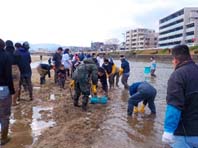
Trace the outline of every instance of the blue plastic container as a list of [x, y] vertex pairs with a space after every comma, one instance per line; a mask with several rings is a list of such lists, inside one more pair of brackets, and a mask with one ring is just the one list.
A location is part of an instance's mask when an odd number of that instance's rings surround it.
[[95, 96], [97, 97], [91, 97], [90, 99], [90, 103], [93, 104], [106, 104], [108, 100], [109, 99], [105, 96], [99, 97]]
[[144, 67], [144, 74], [147, 75], [145, 74], [150, 74], [151, 70], [151, 68], [149, 67]]
[[92, 97], [90, 98], [90, 102], [91, 104], [95, 104], [99, 103], [99, 99], [96, 95], [96, 97]]
[[103, 97], [99, 97], [101, 98], [99, 99], [101, 104], [106, 104], [108, 100], [109, 99], [105, 96], [101, 96]]

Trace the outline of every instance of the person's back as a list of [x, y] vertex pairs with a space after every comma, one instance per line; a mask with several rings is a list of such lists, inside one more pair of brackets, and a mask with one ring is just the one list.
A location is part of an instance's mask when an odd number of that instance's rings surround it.
[[92, 79], [93, 83], [95, 83], [96, 85], [98, 77], [97, 72], [97, 67], [93, 60], [90, 58], [85, 60], [84, 59], [84, 63], [79, 65], [75, 71], [74, 70], [73, 79], [77, 82], [81, 82], [81, 83], [85, 82], [85, 83], [89, 82], [90, 79]]
[[31, 77], [32, 73], [31, 66], [30, 67], [31, 62], [31, 58], [30, 53], [23, 48], [21, 47], [22, 48], [18, 48], [15, 53], [17, 57], [18, 56], [19, 57], [18, 64], [22, 78], [23, 76], [30, 77]]
[[8, 55], [5, 51], [4, 49], [5, 45], [5, 43], [4, 41], [0, 39], [0, 77], [0, 116], [1, 132], [1, 136], [0, 145], [2, 145], [6, 144], [9, 140], [10, 138], [8, 137], [9, 123], [9, 119], [11, 112], [11, 95], [15, 93], [12, 78], [11, 65], [11, 61]]

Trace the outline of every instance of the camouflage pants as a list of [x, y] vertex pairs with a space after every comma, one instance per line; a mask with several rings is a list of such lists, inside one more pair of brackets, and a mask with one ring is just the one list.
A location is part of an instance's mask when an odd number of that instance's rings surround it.
[[85, 105], [87, 105], [90, 93], [90, 86], [91, 88], [90, 83], [82, 83], [76, 82], [75, 84], [75, 88], [74, 101], [77, 102], [78, 102], [79, 98], [81, 94], [83, 95], [82, 100], [83, 98], [82, 103]]

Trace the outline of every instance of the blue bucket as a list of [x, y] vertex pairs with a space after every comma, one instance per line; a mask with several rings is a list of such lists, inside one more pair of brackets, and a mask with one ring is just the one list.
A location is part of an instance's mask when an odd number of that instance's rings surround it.
[[96, 97], [92, 97], [90, 98], [90, 102], [91, 104], [95, 104], [99, 103], [99, 99], [96, 95]]
[[101, 104], [106, 104], [108, 100], [109, 99], [105, 96], [100, 97], [100, 100], [99, 100]]
[[150, 74], [151, 70], [151, 68], [149, 67], [144, 67], [144, 74]]
[[100, 97], [94, 96], [96, 97], [91, 97], [90, 99], [90, 103], [93, 104], [98, 104], [98, 103], [102, 104], [106, 104], [108, 100], [109, 99], [105, 96]]

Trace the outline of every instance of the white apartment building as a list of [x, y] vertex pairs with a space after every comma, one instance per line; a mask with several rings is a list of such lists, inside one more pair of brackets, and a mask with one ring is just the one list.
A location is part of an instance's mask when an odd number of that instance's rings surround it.
[[131, 30], [130, 30], [126, 32], [126, 50], [132, 50], [141, 49], [156, 48], [157, 46], [157, 35], [154, 30], [147, 29], [143, 28], [139, 28]]
[[159, 24], [159, 28], [158, 47], [161, 48], [171, 48], [176, 45], [182, 44], [186, 44], [189, 46], [197, 45], [198, 43], [198, 7], [188, 7], [180, 10], [161, 19], [160, 18]]

